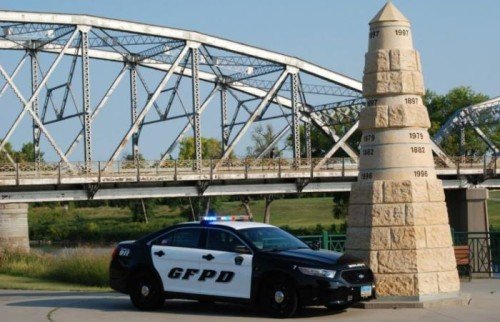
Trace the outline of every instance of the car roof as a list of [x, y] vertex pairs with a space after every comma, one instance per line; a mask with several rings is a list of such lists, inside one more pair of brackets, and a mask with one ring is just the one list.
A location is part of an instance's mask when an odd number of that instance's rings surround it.
[[[263, 223], [248, 221], [211, 221], [204, 226], [206, 227], [211, 225], [224, 226], [229, 227], [238, 230], [250, 228], [258, 228], [265, 227], [276, 228], [275, 226]], [[192, 222], [184, 223], [182, 224], [189, 224], [198, 225], [202, 223], [198, 221], [197, 221], [196, 222]]]

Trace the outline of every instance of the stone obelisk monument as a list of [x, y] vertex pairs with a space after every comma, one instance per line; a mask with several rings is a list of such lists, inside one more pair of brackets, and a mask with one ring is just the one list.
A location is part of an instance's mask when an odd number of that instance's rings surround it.
[[459, 283], [442, 183], [436, 176], [428, 129], [430, 125], [427, 109], [423, 104], [424, 87], [419, 55], [413, 47], [410, 21], [389, 1], [370, 23], [369, 48], [365, 58], [365, 66], [363, 82], [363, 93], [368, 105], [360, 114], [359, 127], [362, 132], [360, 160], [360, 171], [357, 183], [353, 184], [350, 199], [346, 248], [346, 252], [365, 259], [376, 275], [376, 290], [379, 298], [406, 301], [424, 301], [432, 299], [456, 297], [459, 290]]

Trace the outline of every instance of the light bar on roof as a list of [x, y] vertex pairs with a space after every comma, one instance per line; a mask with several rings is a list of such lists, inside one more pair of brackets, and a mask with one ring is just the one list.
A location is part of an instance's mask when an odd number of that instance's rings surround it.
[[203, 216], [201, 219], [201, 221], [208, 222], [233, 221], [250, 221], [250, 217], [248, 216], [243, 215], [240, 215], [236, 216]]

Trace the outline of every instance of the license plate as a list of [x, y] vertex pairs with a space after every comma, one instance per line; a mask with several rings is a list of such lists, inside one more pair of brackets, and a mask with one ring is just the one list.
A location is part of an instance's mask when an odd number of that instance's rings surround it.
[[364, 298], [369, 297], [372, 295], [372, 286], [361, 286], [360, 295], [360, 296]]

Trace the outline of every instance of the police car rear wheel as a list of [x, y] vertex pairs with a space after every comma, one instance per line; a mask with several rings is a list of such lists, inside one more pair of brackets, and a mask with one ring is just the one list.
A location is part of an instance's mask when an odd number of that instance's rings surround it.
[[262, 303], [267, 312], [272, 316], [278, 318], [287, 318], [294, 315], [298, 307], [298, 296], [293, 284], [290, 280], [279, 278], [280, 279], [269, 280], [264, 284], [264, 288], [262, 294]]
[[153, 310], [158, 309], [162, 307], [164, 303], [164, 298], [159, 282], [154, 278], [144, 273], [142, 273], [134, 277], [132, 284], [130, 295], [131, 301], [135, 307], [141, 310]]

